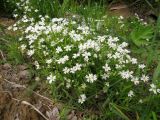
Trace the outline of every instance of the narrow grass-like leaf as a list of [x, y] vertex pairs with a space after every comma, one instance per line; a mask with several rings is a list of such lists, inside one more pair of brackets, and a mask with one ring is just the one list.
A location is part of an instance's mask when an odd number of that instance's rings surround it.
[[140, 118], [137, 112], [136, 113], [136, 120], [140, 120]]
[[153, 120], [158, 120], [155, 112], [152, 111]]
[[118, 107], [116, 104], [112, 103], [110, 103], [109, 106], [111, 110], [112, 111], [117, 115], [125, 120], [130, 120]]
[[153, 77], [153, 81], [155, 82], [158, 78], [159, 76], [160, 78], [160, 60], [158, 64], [158, 65], [154, 72]]

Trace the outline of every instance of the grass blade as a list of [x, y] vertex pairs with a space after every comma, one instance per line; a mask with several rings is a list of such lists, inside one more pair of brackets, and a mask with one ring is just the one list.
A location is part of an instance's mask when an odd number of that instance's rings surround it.
[[112, 103], [111, 102], [109, 106], [112, 111], [117, 115], [125, 120], [130, 120], [118, 107], [116, 104]]
[[159, 76], [160, 78], [160, 60], [158, 64], [158, 65], [154, 72], [153, 77], [153, 81], [155, 82], [158, 78]]
[[156, 116], [156, 113], [152, 111], [153, 120], [158, 120]]

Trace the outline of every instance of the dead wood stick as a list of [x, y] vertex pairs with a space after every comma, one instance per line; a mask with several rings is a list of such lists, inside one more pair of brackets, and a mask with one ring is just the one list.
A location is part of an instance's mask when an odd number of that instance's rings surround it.
[[45, 120], [50, 120], [41, 112], [33, 105], [26, 101], [22, 101], [15, 98], [11, 98], [14, 100], [21, 103], [21, 104], [28, 105], [29, 106], [42, 116]]
[[[14, 86], [12, 87], [22, 88], [27, 89], [29, 89], [25, 87], [27, 86], [23, 85], [17, 84], [13, 82], [7, 81], [9, 80], [4, 79], [4, 81], [9, 83], [10, 84]], [[43, 96], [36, 92], [32, 90], [32, 92], [38, 96], [47, 100], [52, 103], [54, 102], [50, 99], [44, 96]]]

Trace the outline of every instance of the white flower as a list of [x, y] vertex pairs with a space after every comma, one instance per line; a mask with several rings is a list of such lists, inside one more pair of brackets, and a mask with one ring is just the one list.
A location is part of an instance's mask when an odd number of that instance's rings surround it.
[[70, 88], [71, 86], [70, 82], [67, 82], [66, 84], [66, 88]]
[[81, 55], [83, 56], [85, 61], [88, 62], [89, 58], [91, 55], [91, 53], [89, 52], [85, 52]]
[[36, 76], [35, 81], [40, 81], [40, 79], [41, 78], [37, 77]]
[[56, 76], [53, 76], [51, 73], [47, 78], [48, 82], [49, 80], [49, 84], [50, 84], [56, 80]]
[[137, 59], [136, 58], [132, 58], [131, 61], [132, 64], [137, 64]]
[[48, 52], [44, 51], [43, 52], [44, 56], [48, 55]]
[[41, 43], [42, 43], [46, 40], [43, 38], [42, 38], [38, 41]]
[[110, 53], [106, 55], [108, 56], [107, 57], [110, 59], [114, 56]]
[[38, 62], [39, 61], [35, 61], [34, 64], [36, 67], [36, 69], [40, 69], [40, 66]]
[[157, 89], [157, 93], [160, 93], [160, 89]]
[[23, 52], [25, 50], [27, 46], [24, 44], [23, 43], [20, 47], [21, 51]]
[[120, 74], [123, 79], [128, 79], [134, 77], [132, 76], [133, 72], [134, 71], [130, 71], [129, 70], [125, 71], [121, 71]]
[[64, 74], [68, 74], [70, 71], [71, 70], [67, 67], [66, 66], [63, 70]]
[[13, 17], [16, 17], [14, 18], [18, 17], [18, 14], [14, 14]]
[[142, 75], [141, 80], [145, 82], [148, 82], [149, 81], [149, 77], [145, 75]]
[[59, 53], [63, 51], [61, 47], [57, 47], [56, 49], [56, 53]]
[[128, 46], [128, 43], [124, 42], [123, 43], [119, 45], [123, 48]]
[[84, 52], [82, 55], [82, 56], [87, 57], [91, 56], [91, 53], [89, 52]]
[[111, 69], [107, 63], [106, 62], [105, 66], [102, 67], [105, 71], [106, 72], [110, 71]]
[[109, 86], [109, 82], [106, 82], [105, 84], [108, 88]]
[[150, 83], [150, 87], [149, 91], [153, 92], [155, 94], [160, 93], [160, 89], [157, 89], [157, 86], [152, 83], [151, 85]]
[[80, 56], [80, 54], [78, 52], [77, 54], [73, 54], [73, 57], [74, 59]]
[[12, 26], [10, 26], [6, 29], [11, 30], [12, 28]]
[[38, 12], [37, 8], [35, 11], [36, 12]]
[[63, 48], [67, 51], [71, 51], [72, 46], [71, 46], [68, 45]]
[[32, 56], [34, 54], [34, 50], [28, 50], [27, 55]]
[[47, 65], [48, 64], [51, 64], [52, 63], [52, 59], [50, 59], [46, 60]]
[[141, 69], [144, 69], [145, 67], [145, 65], [144, 64], [140, 64], [138, 67]]
[[138, 77], [134, 77], [130, 80], [136, 85], [140, 84], [139, 83], [139, 81]]
[[150, 83], [150, 87], [149, 91], [151, 91], [155, 94], [157, 94], [157, 88], [155, 84], [154, 86], [153, 82], [151, 85]]
[[98, 36], [98, 40], [100, 43], [104, 42], [107, 36]]
[[102, 79], [107, 80], [107, 79], [109, 76], [110, 75], [105, 73], [102, 75]]
[[85, 83], [84, 82], [81, 86], [82, 89], [85, 89], [87, 87]]
[[66, 54], [65, 56], [61, 58], [58, 60], [57, 61], [58, 64], [63, 64], [70, 59], [69, 58]]
[[71, 68], [70, 69], [70, 73], [75, 73], [77, 71], [75, 67]]
[[134, 93], [131, 89], [128, 94], [128, 97], [133, 97], [134, 95]]
[[76, 63], [77, 64], [70, 69], [70, 73], [75, 73], [77, 71], [81, 70], [81, 66], [83, 65]]
[[78, 46], [79, 50], [80, 51], [84, 51], [92, 48], [93, 49], [96, 51], [99, 51], [100, 49], [100, 47], [97, 42], [94, 41], [89, 39], [90, 40], [86, 40], [88, 41], [83, 44], [81, 44]]
[[86, 75], [85, 78], [88, 80], [86, 81], [92, 83], [97, 80], [97, 76], [92, 74], [88, 74], [90, 75]]
[[93, 55], [94, 58], [98, 58], [98, 55], [96, 54]]
[[66, 88], [70, 88], [71, 86], [71, 80], [70, 79], [66, 79]]
[[68, 33], [68, 29], [67, 28], [63, 30], [63, 34], [65, 37]]
[[141, 99], [140, 98], [139, 103], [143, 103], [143, 100]]
[[117, 64], [115, 66], [116, 69], [119, 69], [123, 67], [125, 65]]
[[118, 52], [116, 52], [113, 56], [114, 59], [120, 58], [121, 56], [122, 55]]
[[13, 31], [19, 30], [18, 29], [18, 27], [13, 27]]
[[83, 40], [83, 36], [79, 34], [76, 34], [75, 31], [71, 31], [69, 34], [71, 38], [75, 41], [79, 41]]
[[86, 100], [86, 95], [85, 94], [81, 94], [78, 100], [78, 103], [83, 104]]
[[115, 37], [109, 36], [108, 41], [109, 45], [111, 43], [117, 43], [115, 42], [119, 41], [118, 37]]
[[125, 18], [122, 16], [119, 17], [120, 21], [121, 20]]
[[82, 64], [76, 63], [76, 67], [75, 65], [76, 70], [81, 70]]

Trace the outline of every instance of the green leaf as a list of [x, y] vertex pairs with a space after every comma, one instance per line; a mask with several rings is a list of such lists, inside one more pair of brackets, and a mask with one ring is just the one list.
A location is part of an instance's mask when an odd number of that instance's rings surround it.
[[158, 65], [154, 72], [153, 77], [153, 81], [156, 81], [160, 76], [160, 60], [158, 64]]
[[109, 106], [111, 110], [112, 111], [120, 117], [124, 119], [125, 120], [130, 120], [119, 108], [119, 106], [113, 103], [110, 103]]
[[152, 111], [153, 120], [157, 120], [157, 118], [156, 113]]
[[136, 120], [140, 120], [140, 118], [137, 112], [136, 113]]
[[131, 32], [130, 36], [132, 41], [135, 45], [140, 46], [144, 45], [148, 43], [147, 39], [151, 39], [153, 36], [153, 31], [152, 27], [148, 26], [140, 26], [138, 27]]

